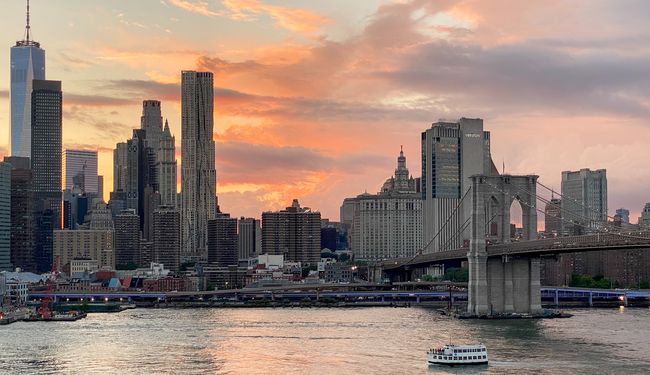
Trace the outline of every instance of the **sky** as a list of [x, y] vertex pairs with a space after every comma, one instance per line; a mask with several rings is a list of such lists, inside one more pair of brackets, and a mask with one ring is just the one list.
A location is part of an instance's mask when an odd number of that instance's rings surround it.
[[[180, 167], [180, 70], [212, 71], [215, 76], [215, 125], [217, 189], [221, 210], [235, 216], [260, 216], [262, 211], [287, 207], [293, 198], [336, 221], [343, 198], [376, 191], [395, 169], [400, 146], [404, 146], [408, 166], [414, 177], [420, 176], [420, 134], [438, 119], [483, 118], [485, 129], [490, 130], [494, 163], [510, 174], [538, 174], [542, 183], [559, 190], [562, 170], [607, 168], [610, 215], [620, 206], [630, 209], [633, 223], [650, 197], [650, 25], [650, 2], [639, 0], [546, 0], [542, 1], [394, 0], [32, 0], [32, 35], [46, 51], [46, 79], [62, 80], [64, 95], [63, 148], [98, 150], [105, 198], [112, 189], [112, 149], [139, 127], [142, 100], [157, 98], [176, 138]], [[2, 0], [0, 78], [0, 155], [7, 155], [9, 131], [9, 50], [23, 36], [25, 19], [24, 0]]]

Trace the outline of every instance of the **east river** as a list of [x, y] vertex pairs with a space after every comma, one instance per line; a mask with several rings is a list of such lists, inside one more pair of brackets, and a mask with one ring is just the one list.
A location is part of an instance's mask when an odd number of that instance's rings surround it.
[[[437, 315], [435, 311], [421, 308], [277, 309], [243, 309], [134, 309], [115, 314], [91, 314], [88, 318], [75, 322], [20, 322], [0, 327], [0, 374], [62, 373], [69, 374], [164, 374], [168, 373], [271, 374], [515, 374], [645, 374], [650, 373], [650, 309], [587, 309], [570, 311], [576, 315], [569, 319], [533, 321], [460, 321]], [[455, 343], [481, 341], [488, 346], [491, 364], [478, 368], [427, 367], [425, 353], [428, 348], [445, 344], [451, 336]]]

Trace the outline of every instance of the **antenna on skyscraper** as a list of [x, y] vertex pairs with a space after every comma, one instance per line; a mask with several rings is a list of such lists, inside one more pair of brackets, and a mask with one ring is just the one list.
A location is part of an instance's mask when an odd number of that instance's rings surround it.
[[27, 4], [26, 21], [26, 41], [29, 42], [30, 38], [30, 11], [29, 0], [27, 0]]

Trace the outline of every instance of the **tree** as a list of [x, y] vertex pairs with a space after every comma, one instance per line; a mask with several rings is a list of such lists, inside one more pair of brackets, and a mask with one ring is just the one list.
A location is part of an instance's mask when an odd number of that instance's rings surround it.
[[348, 254], [344, 253], [343, 253], [339, 255], [338, 260], [341, 262], [346, 262], [350, 260], [350, 256]]

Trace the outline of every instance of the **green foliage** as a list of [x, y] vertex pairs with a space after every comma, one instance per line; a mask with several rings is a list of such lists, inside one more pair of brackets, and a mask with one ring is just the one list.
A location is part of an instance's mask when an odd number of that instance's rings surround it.
[[303, 267], [302, 270], [302, 277], [306, 277], [308, 276], [310, 271], [314, 271], [317, 270], [317, 266], [315, 265], [309, 265], [311, 266]]
[[570, 285], [572, 287], [590, 288], [599, 289], [609, 289], [618, 286], [618, 283], [614, 283], [600, 275], [596, 275], [594, 278], [589, 275], [585, 275], [573, 273], [571, 278]]
[[344, 253], [339, 255], [338, 260], [340, 262], [346, 262], [350, 260], [350, 256], [347, 254]]
[[464, 268], [456, 268], [452, 267], [447, 269], [446, 268], [443, 280], [455, 282], [468, 282], [469, 278], [469, 273], [468, 269]]
[[642, 289], [650, 289], [650, 282], [648, 281], [641, 281], [639, 284], [639, 288]]
[[192, 268], [195, 266], [195, 262], [185, 262], [180, 265], [180, 272], [183, 273], [187, 271], [187, 270]]
[[434, 281], [434, 277], [431, 275], [425, 274], [427, 275], [425, 275], [420, 279], [423, 281], [428, 282], [432, 282]]
[[331, 252], [323, 252], [325, 253], [321, 253], [321, 259], [328, 258], [338, 259], [338, 258], [336, 254]]
[[120, 264], [116, 265], [116, 270], [134, 270], [138, 268], [138, 265], [132, 262], [130, 262], [126, 264]]

